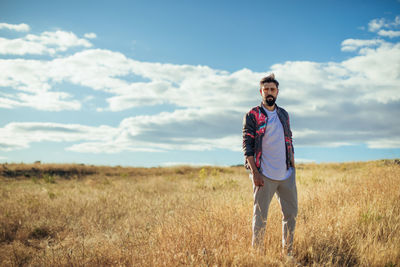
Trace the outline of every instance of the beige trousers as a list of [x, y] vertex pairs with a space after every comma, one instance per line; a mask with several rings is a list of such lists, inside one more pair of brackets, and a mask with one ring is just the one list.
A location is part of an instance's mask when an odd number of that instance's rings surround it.
[[[288, 253], [292, 252], [294, 229], [295, 231], [296, 218], [298, 209], [297, 192], [295, 174], [296, 172], [294, 168], [292, 174], [289, 178], [282, 181], [277, 180], [273, 180], [262, 175], [264, 180], [264, 186], [260, 187], [253, 184], [254, 198], [253, 221], [252, 225], [253, 229], [252, 246], [260, 248], [263, 244], [266, 225], [269, 206], [274, 194], [276, 193], [282, 212], [282, 247], [285, 252]], [[252, 181], [252, 176], [250, 173], [250, 177]]]

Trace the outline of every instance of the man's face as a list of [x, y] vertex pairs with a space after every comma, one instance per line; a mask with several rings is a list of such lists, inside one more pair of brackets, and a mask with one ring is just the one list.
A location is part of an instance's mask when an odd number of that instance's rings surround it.
[[275, 83], [271, 82], [272, 83], [264, 83], [262, 87], [260, 89], [260, 93], [263, 99], [263, 103], [268, 105], [269, 106], [273, 106], [275, 103], [279, 91]]

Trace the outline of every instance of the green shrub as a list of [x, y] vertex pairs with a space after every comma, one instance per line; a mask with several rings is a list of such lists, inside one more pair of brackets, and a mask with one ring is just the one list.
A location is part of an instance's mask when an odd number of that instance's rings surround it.
[[55, 177], [51, 175], [45, 174], [43, 177], [43, 178], [46, 183], [52, 184], [56, 183], [55, 178]]

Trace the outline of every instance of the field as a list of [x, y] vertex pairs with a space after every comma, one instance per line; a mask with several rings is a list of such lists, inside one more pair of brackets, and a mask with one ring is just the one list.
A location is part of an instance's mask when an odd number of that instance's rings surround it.
[[[252, 184], [243, 167], [202, 167], [130, 168], [102, 166], [39, 164], [0, 164], [0, 266], [267, 266], [288, 266], [296, 264], [280, 257], [281, 233], [281, 215], [277, 200], [273, 200], [270, 209], [264, 247], [261, 253], [251, 250]], [[400, 160], [382, 160], [378, 161], [331, 164], [297, 164], [297, 184], [299, 196], [299, 211], [295, 236], [294, 253], [298, 265], [309, 266], [400, 266]]]

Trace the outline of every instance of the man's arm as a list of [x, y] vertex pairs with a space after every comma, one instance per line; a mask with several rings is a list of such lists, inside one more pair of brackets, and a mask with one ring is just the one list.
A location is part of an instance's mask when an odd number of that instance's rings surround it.
[[292, 138], [292, 134], [291, 130], [290, 121], [289, 115], [286, 111], [287, 115], [287, 121], [290, 134], [290, 141], [292, 153], [291, 154], [291, 159], [290, 159], [292, 167], [295, 168], [294, 151]]
[[263, 186], [264, 182], [261, 175], [258, 170], [255, 163], [254, 156], [254, 141], [256, 133], [256, 124], [253, 117], [252, 117], [250, 113], [249, 113], [245, 115], [243, 122], [243, 149], [247, 163], [247, 164], [250, 169], [253, 176], [253, 181], [256, 186]]
[[244, 116], [243, 121], [243, 128], [242, 132], [243, 138], [243, 143], [242, 147], [245, 157], [251, 156], [255, 153], [254, 149], [256, 130], [256, 124], [253, 117], [250, 113], [248, 113]]
[[253, 181], [255, 186], [263, 186], [264, 184], [264, 182], [262, 177], [257, 168], [255, 164], [254, 156], [247, 156], [246, 159], [250, 168], [251, 172], [253, 176]]

